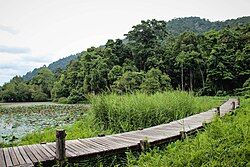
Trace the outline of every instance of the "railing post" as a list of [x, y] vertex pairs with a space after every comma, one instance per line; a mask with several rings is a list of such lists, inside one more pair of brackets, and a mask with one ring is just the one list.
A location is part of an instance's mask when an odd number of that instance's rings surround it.
[[232, 104], [232, 110], [235, 110], [236, 106], [235, 101], [233, 101]]
[[202, 127], [205, 128], [208, 124], [209, 123], [205, 121], [203, 122], [202, 123]]
[[187, 137], [187, 133], [184, 131], [180, 131], [181, 139], [182, 140], [183, 140]]
[[220, 106], [216, 108], [216, 112], [219, 117], [220, 115]]
[[59, 162], [59, 166], [64, 166], [64, 164], [66, 156], [65, 140], [66, 135], [65, 130], [61, 129], [57, 129], [59, 130], [56, 130], [56, 158]]
[[148, 140], [144, 139], [139, 141], [141, 142], [139, 144], [142, 151], [144, 151], [148, 149], [149, 147], [149, 145]]
[[238, 108], [240, 105], [240, 97], [238, 97], [237, 102], [238, 104]]

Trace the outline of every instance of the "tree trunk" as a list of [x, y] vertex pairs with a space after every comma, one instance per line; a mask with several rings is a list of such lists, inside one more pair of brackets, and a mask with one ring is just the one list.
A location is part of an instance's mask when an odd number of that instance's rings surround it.
[[204, 76], [203, 72], [199, 66], [199, 68], [202, 80], [202, 86], [204, 89], [205, 85]]
[[193, 89], [193, 74], [191, 69], [189, 70], [190, 72], [190, 90], [192, 93]]
[[181, 71], [181, 88], [183, 92], [184, 90], [184, 73], [183, 66], [182, 64]]

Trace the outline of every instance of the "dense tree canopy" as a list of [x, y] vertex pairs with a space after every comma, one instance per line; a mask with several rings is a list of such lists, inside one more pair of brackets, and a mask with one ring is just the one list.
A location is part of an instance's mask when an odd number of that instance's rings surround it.
[[15, 77], [1, 88], [1, 99], [4, 101], [21, 101], [45, 99], [52, 99], [54, 100], [63, 99], [70, 103], [83, 102], [88, 94], [96, 94], [106, 92], [130, 93], [136, 91], [141, 91], [149, 93], [153, 93], [159, 91], [174, 89], [180, 89], [186, 91], [193, 91], [201, 95], [207, 95], [236, 94], [239, 92], [248, 92], [241, 89], [249, 90], [250, 65], [250, 24], [236, 26], [231, 28], [227, 27], [221, 30], [211, 30], [204, 33], [197, 34], [189, 31], [184, 32], [177, 36], [173, 35], [167, 31], [168, 27], [165, 21], [148, 20], [132, 27], [132, 30], [125, 34], [126, 38], [123, 40], [108, 40], [106, 44], [97, 48], [92, 47], [78, 55], [78, 58], [70, 63], [65, 70], [60, 70], [54, 75], [46, 66], [39, 71], [37, 76], [30, 81], [26, 82], [19, 77]]
[[54, 75], [47, 67], [43, 67], [38, 73], [38, 75], [31, 80], [29, 81], [25, 81], [22, 77], [18, 76], [15, 76], [10, 82], [3, 85], [0, 92], [0, 98], [2, 101], [11, 102], [15, 102], [36, 101], [47, 101], [50, 97], [50, 93], [54, 83]]

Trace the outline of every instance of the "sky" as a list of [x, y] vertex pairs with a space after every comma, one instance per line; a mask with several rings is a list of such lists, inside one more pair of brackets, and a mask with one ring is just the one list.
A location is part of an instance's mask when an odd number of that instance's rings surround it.
[[153, 19], [164, 20], [168, 21], [174, 18], [182, 17], [195, 16], [208, 19], [212, 21], [231, 19], [250, 15], [250, 0], [0, 0], [0, 85], [8, 81], [15, 75], [23, 75], [37, 67], [50, 64], [50, 63], [66, 56], [80, 52], [92, 46], [97, 46], [105, 44], [108, 39], [124, 38], [124, 34], [131, 30], [132, 26], [138, 24], [142, 20]]

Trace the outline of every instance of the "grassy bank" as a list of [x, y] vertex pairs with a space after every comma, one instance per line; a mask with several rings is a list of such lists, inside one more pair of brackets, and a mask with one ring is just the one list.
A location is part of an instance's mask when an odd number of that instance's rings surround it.
[[242, 100], [242, 104], [241, 108], [237, 110], [235, 114], [227, 115], [226, 117], [216, 120], [206, 127], [205, 132], [201, 132], [195, 137], [188, 137], [184, 142], [177, 141], [169, 145], [163, 150], [156, 148], [148, 152], [142, 153], [139, 157], [135, 155], [131, 154], [128, 155], [128, 166], [158, 167], [177, 166], [175, 167], [188, 166], [196, 167], [205, 166], [233, 166], [237, 167], [250, 165], [250, 106], [250, 99]]
[[[158, 93], [153, 95], [149, 95], [141, 93], [131, 94], [122, 96], [113, 94], [102, 96], [97, 96], [92, 99], [91, 109], [87, 112], [88, 114], [82, 116], [80, 120], [76, 121], [73, 125], [61, 127], [65, 129], [67, 133], [66, 139], [73, 139], [97, 136], [99, 134], [108, 134], [117, 133], [125, 131], [135, 130], [135, 129], [148, 127], [178, 119], [200, 112], [205, 111], [222, 103], [222, 98], [206, 97], [194, 97], [193, 95], [183, 92], [173, 91], [175, 92], [170, 92]], [[45, 129], [45, 130], [29, 134], [16, 143], [11, 143], [14, 145], [21, 145], [55, 141], [55, 128]]]

